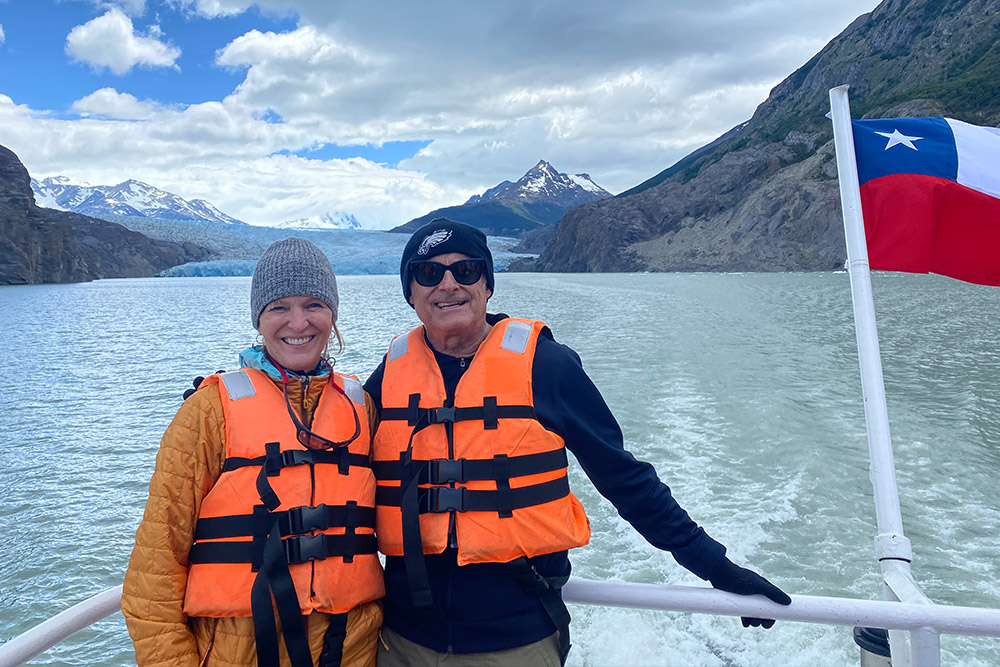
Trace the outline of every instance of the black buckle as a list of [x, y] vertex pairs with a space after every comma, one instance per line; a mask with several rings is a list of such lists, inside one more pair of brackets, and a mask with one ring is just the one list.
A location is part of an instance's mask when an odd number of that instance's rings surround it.
[[292, 564], [303, 563], [312, 560], [322, 560], [326, 558], [326, 534], [311, 536], [298, 536], [289, 538], [282, 540], [287, 563]]
[[445, 407], [429, 408], [429, 420], [431, 424], [444, 423], [454, 423], [456, 420], [456, 408], [453, 406], [449, 407]]
[[434, 487], [427, 489], [426, 504], [426, 508], [428, 512], [439, 513], [450, 511], [457, 511], [461, 512], [465, 511], [465, 495], [466, 489], [463, 487], [454, 488], [448, 487]]
[[270, 454], [266, 455], [264, 466], [267, 476], [276, 476], [284, 468], [313, 462], [311, 452], [302, 450], [287, 450], [274, 455]]
[[428, 482], [431, 484], [445, 484], [451, 481], [466, 483], [464, 467], [465, 459], [433, 459], [428, 462]]
[[327, 506], [322, 504], [314, 507], [306, 506], [295, 507], [287, 511], [287, 515], [288, 535], [302, 534], [329, 527], [326, 518], [326, 514]]
[[282, 460], [283, 466], [288, 467], [309, 463], [307, 464], [313, 464], [312, 450], [288, 450], [282, 453]]

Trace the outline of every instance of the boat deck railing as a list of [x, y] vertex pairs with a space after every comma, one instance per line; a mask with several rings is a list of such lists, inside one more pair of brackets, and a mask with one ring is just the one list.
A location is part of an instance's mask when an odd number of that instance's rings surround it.
[[[760, 596], [742, 596], [704, 587], [676, 586], [592, 580], [572, 577], [563, 590], [564, 599], [571, 603], [678, 612], [770, 618], [778, 620], [906, 631], [925, 645], [937, 645], [940, 634], [1000, 637], [1000, 610], [945, 605], [802, 595], [793, 595], [790, 606], [778, 605]], [[119, 611], [122, 589], [120, 585], [104, 591], [60, 613], [0, 646], [0, 667], [14, 667], [25, 663], [82, 629]], [[924, 651], [894, 660], [896, 666], [937, 667], [940, 663], [940, 648], [935, 651]]]

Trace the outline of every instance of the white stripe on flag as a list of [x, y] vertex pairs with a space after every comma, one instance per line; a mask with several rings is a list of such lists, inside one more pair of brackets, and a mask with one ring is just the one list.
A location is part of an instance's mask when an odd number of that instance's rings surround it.
[[957, 180], [960, 184], [992, 196], [1000, 198], [1000, 128], [984, 127], [946, 118], [953, 132], [958, 156], [958, 167]]

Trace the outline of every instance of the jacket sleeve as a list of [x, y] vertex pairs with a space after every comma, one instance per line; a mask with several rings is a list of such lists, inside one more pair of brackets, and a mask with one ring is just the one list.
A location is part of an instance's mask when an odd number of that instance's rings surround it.
[[661, 481], [652, 465], [636, 459], [624, 446], [622, 431], [599, 391], [584, 370], [578, 355], [568, 347], [544, 336], [539, 339], [534, 359], [532, 384], [536, 413], [543, 426], [560, 435], [596, 488], [645, 539], [657, 548], [670, 551], [679, 564], [703, 579], [707, 579], [722, 561], [726, 551], [724, 546], [710, 537], [688, 514], [674, 498], [668, 486]]
[[225, 427], [218, 385], [210, 385], [202, 388], [184, 402], [162, 438], [150, 484], [150, 492], [126, 573], [123, 586], [122, 611], [135, 648], [136, 664], [140, 666], [198, 667], [200, 660], [194, 639], [182, 610], [187, 578], [188, 556], [201, 503], [220, 475], [224, 457]]
[[369, 428], [369, 434], [373, 438], [380, 422], [379, 409], [371, 395], [366, 390], [365, 395], [365, 405]]

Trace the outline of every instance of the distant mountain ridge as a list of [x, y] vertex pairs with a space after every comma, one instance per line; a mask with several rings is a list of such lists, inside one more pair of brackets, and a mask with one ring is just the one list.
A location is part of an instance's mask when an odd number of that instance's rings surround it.
[[188, 200], [140, 181], [131, 179], [112, 186], [73, 184], [67, 177], [57, 176], [41, 180], [31, 179], [31, 187], [40, 206], [97, 217], [116, 216], [129, 216], [181, 220], [198, 220], [236, 224], [247, 224], [224, 213], [207, 201], [200, 199]]
[[650, 179], [616, 197], [587, 204], [569, 211], [537, 261], [513, 265], [512, 270], [570, 271], [742, 271], [827, 270], [841, 267], [846, 257], [830, 122], [824, 117], [829, 108], [828, 89], [849, 83], [853, 117], [946, 116], [981, 125], [1000, 126], [1000, 0], [885, 0], [871, 12], [860, 16], [804, 65], [778, 84], [750, 119]]
[[348, 230], [359, 230], [363, 227], [354, 215], [340, 212], [328, 213], [320, 215], [307, 217], [271, 225], [270, 227], [293, 230], [331, 230], [335, 229]]
[[60, 211], [38, 206], [34, 200], [28, 172], [15, 154], [7, 148], [0, 146], [0, 285], [78, 282], [104, 278], [137, 277], [151, 276], [165, 269], [190, 262], [211, 259], [212, 251], [189, 242], [176, 243], [153, 239], [114, 223], [71, 212]]
[[[188, 200], [140, 181], [131, 179], [113, 186], [72, 183], [67, 177], [57, 176], [41, 180], [31, 179], [31, 187], [39, 206], [115, 221], [121, 218], [147, 218], [151, 219], [219, 223], [231, 225], [246, 225], [247, 223], [226, 214], [209, 202], [201, 199]], [[339, 212], [321, 214], [269, 225], [279, 229], [300, 230], [362, 229], [361, 224], [353, 214]]]
[[390, 230], [394, 232], [411, 233], [427, 222], [439, 217], [445, 217], [475, 226], [489, 235], [502, 236], [522, 236], [558, 222], [567, 211], [577, 206], [613, 196], [599, 186], [587, 174], [567, 175], [558, 171], [542, 159], [516, 182], [504, 181], [479, 195], [475, 195], [461, 205], [437, 209]]

